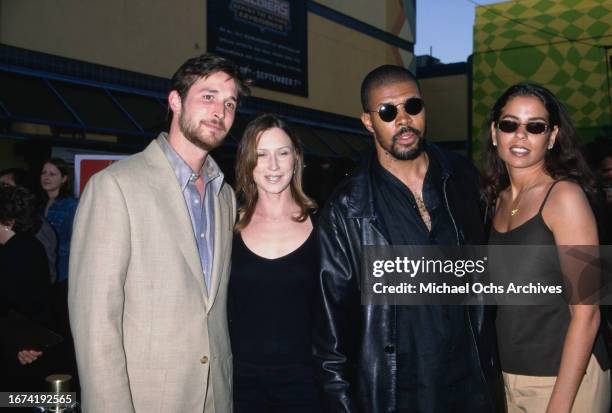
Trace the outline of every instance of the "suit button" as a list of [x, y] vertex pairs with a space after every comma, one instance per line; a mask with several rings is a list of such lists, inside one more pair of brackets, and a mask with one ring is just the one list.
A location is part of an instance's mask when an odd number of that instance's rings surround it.
[[200, 360], [201, 364], [205, 364], [208, 363], [208, 358], [207, 356], [203, 356]]
[[389, 346], [385, 346], [384, 350], [386, 354], [387, 353], [390, 354], [395, 352], [395, 350], [394, 346], [388, 345]]

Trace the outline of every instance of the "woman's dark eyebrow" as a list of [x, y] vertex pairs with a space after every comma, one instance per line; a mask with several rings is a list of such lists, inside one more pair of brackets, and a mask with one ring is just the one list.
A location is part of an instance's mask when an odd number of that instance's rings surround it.
[[[549, 121], [545, 118], [541, 117], [537, 116], [539, 117], [534, 117], [528, 118], [528, 121], [531, 121], [540, 120], [544, 122], [548, 122]], [[508, 114], [501, 116], [500, 119], [504, 119], [509, 118], [516, 119], [518, 122], [520, 119], [518, 117], [510, 114]]]

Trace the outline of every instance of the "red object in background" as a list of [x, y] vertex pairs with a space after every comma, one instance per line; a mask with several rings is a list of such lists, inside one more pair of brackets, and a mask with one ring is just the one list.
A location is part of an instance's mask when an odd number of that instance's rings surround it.
[[83, 155], [79, 154], [75, 156], [75, 188], [74, 186], [75, 197], [79, 198], [88, 180], [96, 173], [102, 170], [117, 161], [126, 158], [128, 155]]
[[97, 160], [91, 159], [89, 160], [82, 160], [81, 163], [80, 178], [79, 193], [83, 193], [82, 192], [87, 182], [91, 176], [117, 161], [113, 160]]

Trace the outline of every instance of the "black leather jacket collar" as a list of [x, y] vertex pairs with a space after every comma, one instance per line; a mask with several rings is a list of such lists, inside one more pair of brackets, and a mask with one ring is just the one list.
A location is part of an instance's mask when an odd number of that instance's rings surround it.
[[[346, 192], [346, 213], [348, 219], [368, 219], [376, 226], [377, 218], [374, 203], [372, 171], [377, 154], [374, 150], [353, 173], [338, 189], [344, 188]], [[456, 168], [461, 165], [453, 164], [453, 158], [458, 159], [457, 155], [451, 154], [442, 150], [436, 145], [424, 142], [426, 153], [438, 162], [441, 168], [441, 176], [445, 205], [450, 214], [457, 237], [457, 246], [466, 242], [464, 231], [458, 225], [457, 220], [453, 213], [454, 209], [449, 203], [449, 195], [447, 186], [451, 177], [458, 174], [457, 180], [465, 184], [467, 179], [463, 176], [465, 171], [457, 174]], [[471, 175], [469, 183], [473, 188], [477, 188], [477, 176], [473, 165], [463, 162]], [[483, 242], [484, 238], [481, 235], [471, 240], [472, 244]]]

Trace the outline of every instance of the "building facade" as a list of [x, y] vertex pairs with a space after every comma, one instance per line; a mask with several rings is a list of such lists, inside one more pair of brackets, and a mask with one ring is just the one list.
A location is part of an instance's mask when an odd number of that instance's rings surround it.
[[[210, 29], [218, 26], [221, 8], [237, 18], [246, 14], [264, 38], [272, 26], [286, 18], [287, 28], [304, 38], [302, 54], [306, 89], [300, 93], [275, 89], [256, 82], [252, 96], [240, 107], [236, 124], [218, 156], [231, 158], [245, 123], [258, 112], [278, 112], [296, 126], [308, 156], [314, 159], [345, 158], [356, 160], [371, 143], [359, 120], [360, 112], [359, 86], [365, 74], [378, 65], [388, 63], [412, 67], [416, 9], [415, 0], [370, 2], [365, 0], [290, 1], [286, 0], [186, 0], [181, 2], [108, 0], [104, 1], [61, 0], [38, 2], [0, 1], [0, 154], [0, 163], [5, 167], [19, 165], [33, 166], [59, 148], [130, 153], [138, 150], [165, 128], [168, 79], [180, 64], [188, 58], [210, 50], [212, 38], [220, 34]], [[237, 46], [223, 49], [231, 59]], [[240, 21], [225, 24], [237, 32]], [[271, 42], [279, 51], [291, 48]], [[291, 20], [299, 13], [303, 13], [299, 20]]]

